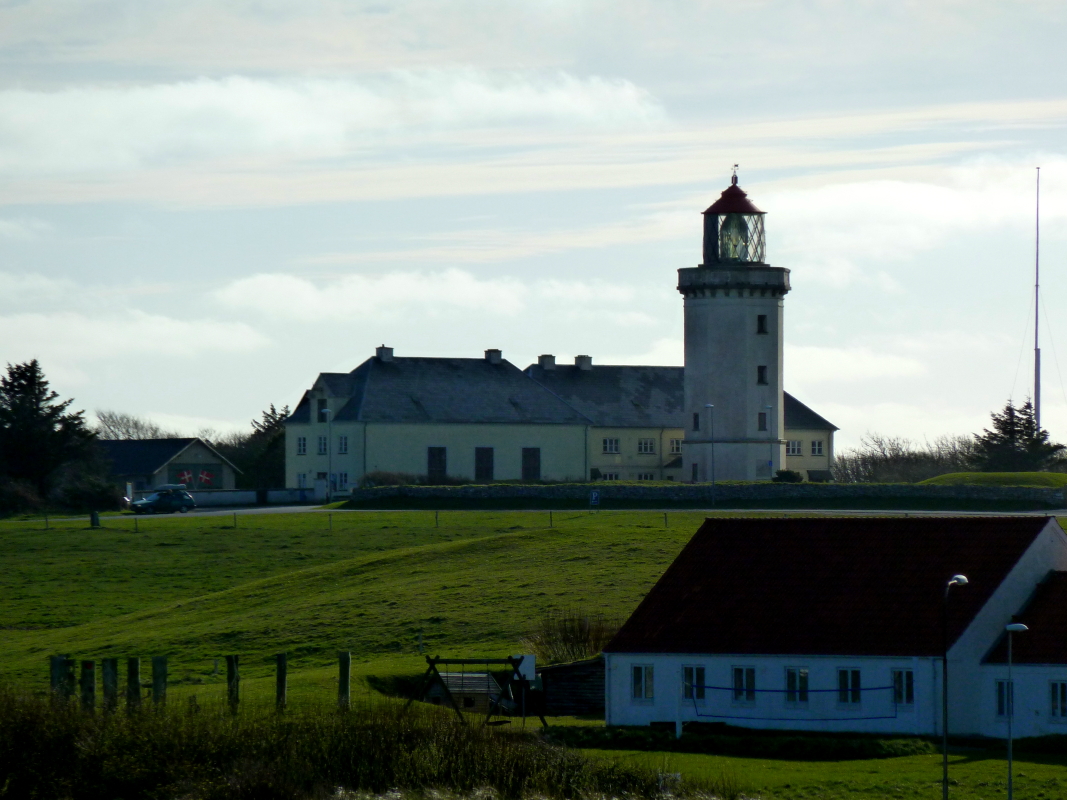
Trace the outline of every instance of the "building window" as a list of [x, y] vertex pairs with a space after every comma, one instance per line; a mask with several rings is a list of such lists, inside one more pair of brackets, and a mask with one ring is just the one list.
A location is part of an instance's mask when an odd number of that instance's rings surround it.
[[298, 488], [302, 489], [307, 488], [307, 475], [304, 473], [299, 473], [297, 476]]
[[824, 444], [822, 440], [813, 440], [811, 443], [811, 456], [822, 456], [824, 453], [823, 446]]
[[1067, 681], [1053, 681], [1051, 684], [1051, 717], [1059, 721], [1063, 721], [1067, 720]]
[[427, 479], [430, 484], [438, 484], [444, 481], [447, 476], [447, 447], [436, 446], [427, 448]]
[[475, 481], [494, 481], [494, 448], [490, 447], [475, 447]]
[[346, 472], [338, 472], [338, 482], [339, 486], [342, 490], [347, 489], [349, 484], [348, 473]]
[[894, 703], [898, 705], [914, 705], [914, 674], [912, 670], [893, 670], [893, 691]]
[[787, 444], [787, 456], [803, 456], [803, 442], [800, 440], [790, 440]]
[[997, 706], [997, 716], [1002, 717], [1008, 716], [1012, 712], [1013, 698], [1013, 683], [1006, 680], [996, 680]]
[[607, 481], [619, 481], [620, 477], [618, 472], [603, 472], [601, 474], [602, 480]]
[[762, 335], [768, 334], [767, 319], [767, 315], [757, 315], [757, 329], [756, 333]]
[[693, 420], [692, 427], [693, 431], [700, 431], [700, 416], [699, 412], [693, 412]]
[[338, 445], [337, 450], [338, 454], [344, 455], [348, 453], [348, 436], [338, 436]]
[[758, 412], [758, 431], [767, 431], [768, 429], [767, 425], [768, 421], [766, 412]]
[[705, 700], [706, 695], [705, 672], [705, 668], [701, 666], [683, 666], [684, 699], [701, 701]]
[[809, 671], [804, 668], [786, 668], [786, 701], [789, 703], [808, 703], [809, 699]]
[[856, 669], [838, 669], [838, 702], [842, 704], [859, 704], [861, 700], [860, 670]]
[[671, 455], [680, 455], [682, 452], [682, 439], [670, 439], [670, 444], [669, 446]]
[[638, 701], [652, 701], [654, 698], [654, 690], [653, 681], [654, 673], [652, 665], [634, 665], [632, 668], [632, 684], [631, 695], [633, 700]]
[[620, 438], [603, 438], [603, 447], [602, 452], [605, 454], [618, 454], [620, 451]]
[[637, 473], [637, 481], [652, 481], [656, 480], [655, 474], [650, 472], [646, 472], [642, 473]]
[[733, 700], [736, 702], [754, 702], [756, 698], [755, 673], [755, 667], [733, 667]]
[[327, 455], [327, 436], [318, 436], [318, 455]]
[[306, 455], [307, 451], [307, 438], [302, 436], [297, 438], [297, 455]]
[[656, 442], [655, 438], [640, 438], [638, 441], [638, 445], [637, 449], [639, 454], [655, 454], [656, 450]]
[[757, 368], [757, 384], [762, 385], [768, 385], [767, 372], [767, 367], [764, 365], [758, 365]]

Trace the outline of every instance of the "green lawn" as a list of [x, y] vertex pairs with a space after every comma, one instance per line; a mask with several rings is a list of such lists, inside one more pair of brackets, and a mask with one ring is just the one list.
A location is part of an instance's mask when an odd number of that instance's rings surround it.
[[[371, 693], [377, 678], [420, 673], [425, 665], [416, 650], [420, 630], [429, 654], [498, 657], [521, 651], [520, 640], [544, 611], [579, 607], [617, 617], [627, 616], [703, 521], [704, 512], [670, 512], [666, 528], [662, 511], [554, 512], [550, 528], [548, 512], [440, 512], [438, 528], [432, 511], [342, 512], [324, 513], [270, 514], [229, 517], [182, 516], [138, 518], [110, 517], [95, 531], [82, 520], [44, 525], [43, 520], [0, 521], [0, 679], [42, 690], [47, 686], [47, 655], [65, 653], [86, 658], [169, 655], [174, 701], [196, 694], [198, 704], [221, 702], [225, 693], [223, 655], [241, 654], [242, 694], [249, 702], [267, 700], [273, 692], [272, 655], [285, 650], [290, 656], [289, 696], [293, 705], [331, 701], [336, 695], [336, 651], [353, 652], [354, 694]], [[831, 798], [938, 797], [939, 759], [928, 756], [837, 763], [772, 761], [681, 754], [609, 752], [604, 757], [650, 759], [663, 771], [718, 778], [724, 769], [761, 798]], [[980, 756], [954, 758], [955, 799], [1003, 797], [1003, 760]], [[1055, 759], [1036, 761], [1019, 760], [1018, 798], [1067, 798], [1067, 767]]]
[[1067, 486], [1067, 473], [1031, 472], [962, 472], [942, 475], [919, 482], [928, 485], [976, 485], [999, 486], [1019, 486], [1045, 488], [1058, 488]]

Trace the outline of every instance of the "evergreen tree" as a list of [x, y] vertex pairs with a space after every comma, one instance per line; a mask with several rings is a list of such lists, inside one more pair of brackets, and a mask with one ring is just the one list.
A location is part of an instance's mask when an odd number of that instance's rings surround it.
[[992, 412], [992, 430], [984, 429], [983, 433], [975, 436], [974, 466], [981, 471], [1000, 472], [1042, 471], [1061, 458], [1065, 445], [1050, 442], [1047, 430], [1038, 428], [1032, 403], [1029, 398], [1017, 409], [1009, 399], [1002, 412]]
[[51, 390], [38, 362], [35, 358], [28, 363], [7, 365], [7, 374], [0, 379], [0, 474], [17, 481], [24, 481], [33, 486], [42, 497], [47, 495], [61, 467], [88, 458], [94, 434], [86, 426], [82, 411], [70, 412], [71, 399], [60, 401], [57, 393]]

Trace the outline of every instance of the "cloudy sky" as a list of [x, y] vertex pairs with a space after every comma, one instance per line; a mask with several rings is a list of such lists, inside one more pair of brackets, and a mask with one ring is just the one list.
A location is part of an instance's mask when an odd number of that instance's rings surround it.
[[978, 430], [1009, 397], [1023, 399], [1032, 381], [1034, 167], [1042, 166], [1044, 422], [1056, 438], [1067, 440], [1067, 320], [1061, 312], [1067, 285], [1067, 3], [972, 0], [763, 2], [508, 0], [181, 0], [0, 0], [0, 363], [39, 358], [54, 387], [82, 408], [126, 410], [186, 431], [243, 427], [268, 404], [293, 404], [319, 371], [350, 371], [385, 342], [399, 355], [474, 356], [493, 346], [521, 368], [541, 354], [590, 354], [598, 363], [681, 364], [681, 304], [674, 271], [700, 261], [701, 217], [739, 162], [741, 185], [766, 212], [770, 263], [792, 269], [793, 290], [786, 298], [786, 388], [839, 426], [845, 447], [869, 431], [919, 438]]

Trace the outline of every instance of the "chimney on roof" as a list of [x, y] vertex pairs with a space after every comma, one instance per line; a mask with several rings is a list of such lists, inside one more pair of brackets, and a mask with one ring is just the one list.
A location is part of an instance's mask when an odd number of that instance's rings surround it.
[[492, 348], [494, 349], [488, 349], [484, 351], [485, 360], [491, 364], [500, 364], [502, 360], [502, 351], [499, 349]]
[[579, 370], [586, 371], [592, 370], [592, 358], [587, 355], [577, 355], [575, 358], [575, 365]]
[[538, 357], [538, 366], [547, 371], [555, 369], [555, 356], [550, 354], [543, 354]]
[[377, 359], [382, 362], [393, 362], [393, 348], [384, 346], [384, 344], [376, 348], [375, 354]]

